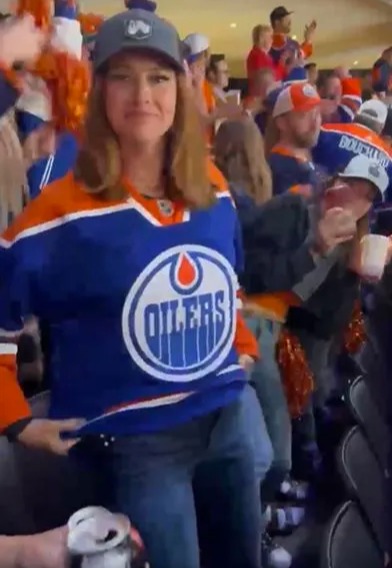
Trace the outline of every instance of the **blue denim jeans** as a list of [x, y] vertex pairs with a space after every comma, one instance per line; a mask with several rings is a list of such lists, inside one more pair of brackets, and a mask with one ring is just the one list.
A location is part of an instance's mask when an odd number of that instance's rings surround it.
[[281, 323], [259, 316], [253, 316], [246, 319], [248, 327], [254, 334], [258, 342], [261, 356], [254, 366], [251, 379], [256, 391], [263, 413], [268, 432], [271, 439], [274, 456], [272, 467], [275, 471], [279, 471], [283, 476], [289, 473], [291, 469], [291, 421], [282, 384], [280, 372], [276, 359], [276, 346], [281, 328]]
[[151, 568], [200, 568], [198, 531], [196, 510], [199, 505], [209, 531], [200, 532], [203, 563], [207, 568], [261, 568], [261, 539], [262, 525], [259, 481], [256, 476], [255, 443], [249, 416], [250, 386], [247, 385], [237, 401], [219, 410], [180, 426], [163, 432], [119, 438], [112, 441], [97, 437], [85, 439], [74, 449], [73, 454], [83, 464], [93, 469], [99, 497], [98, 504], [127, 515], [143, 538]]
[[260, 484], [265, 478], [272, 465], [274, 456], [273, 448], [264, 417], [257, 395], [255, 387], [248, 385], [243, 393], [244, 399], [244, 404], [247, 410], [246, 415], [246, 419], [248, 423], [248, 430], [251, 436], [251, 440], [254, 449], [255, 463], [255, 474]]

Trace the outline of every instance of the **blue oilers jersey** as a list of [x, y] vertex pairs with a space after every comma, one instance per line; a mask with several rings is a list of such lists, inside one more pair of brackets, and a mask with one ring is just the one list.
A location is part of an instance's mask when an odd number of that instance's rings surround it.
[[[377, 160], [381, 167], [385, 168], [392, 181], [392, 162], [390, 149], [377, 134], [366, 127], [356, 123], [348, 124], [330, 124], [324, 125], [321, 129], [320, 135], [317, 146], [313, 149], [313, 158], [315, 163], [331, 175], [334, 175], [344, 169], [352, 158], [359, 154], [364, 154], [371, 159]], [[392, 201], [391, 185], [387, 188], [386, 201]]]
[[237, 266], [242, 265], [236, 212], [229, 192], [219, 190], [215, 204], [206, 210], [188, 211], [176, 203], [144, 199], [128, 184], [129, 198], [121, 202], [104, 202], [87, 193], [69, 176], [44, 190], [29, 206], [4, 236], [0, 250], [0, 261], [3, 266], [0, 299], [0, 327], [7, 338], [18, 333], [23, 315], [34, 313], [50, 327], [52, 351], [50, 372], [52, 379], [50, 415], [54, 418], [82, 417], [88, 419], [82, 433], [127, 434], [159, 430], [184, 422], [230, 403], [238, 396], [246, 381], [234, 344], [237, 325]]

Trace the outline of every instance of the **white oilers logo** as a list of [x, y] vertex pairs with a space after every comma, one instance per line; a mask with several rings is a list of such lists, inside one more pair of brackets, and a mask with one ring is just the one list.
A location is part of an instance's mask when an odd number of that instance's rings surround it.
[[315, 89], [309, 84], [305, 84], [302, 89], [303, 94], [307, 97], [312, 98], [316, 97], [317, 95], [317, 93]]
[[122, 326], [124, 341], [133, 360], [145, 372], [157, 379], [174, 382], [188, 382], [199, 379], [216, 370], [223, 362], [229, 353], [234, 339], [236, 303], [236, 276], [230, 263], [221, 255], [215, 251], [202, 246], [190, 245], [171, 248], [158, 256], [139, 276], [129, 292], [123, 307]]
[[127, 22], [126, 31], [126, 35], [131, 38], [138, 40], [144, 40], [150, 38], [152, 34], [152, 27], [151, 23], [146, 20], [142, 19], [132, 19]]

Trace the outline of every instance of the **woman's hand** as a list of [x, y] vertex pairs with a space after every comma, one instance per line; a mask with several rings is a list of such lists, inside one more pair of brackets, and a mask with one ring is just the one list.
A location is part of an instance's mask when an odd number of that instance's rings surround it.
[[10, 68], [16, 63], [32, 63], [38, 58], [46, 42], [46, 34], [36, 27], [32, 16], [27, 15], [3, 23], [0, 27], [0, 60]]
[[27, 446], [46, 450], [59, 455], [66, 455], [72, 447], [78, 443], [79, 439], [66, 440], [61, 437], [61, 434], [75, 432], [85, 424], [85, 420], [79, 419], [58, 420], [40, 419], [33, 419], [18, 436], [18, 441]]
[[27, 169], [38, 160], [45, 158], [54, 153], [56, 149], [56, 135], [53, 126], [49, 124], [43, 124], [28, 135], [23, 145], [23, 148], [25, 163]]
[[254, 359], [250, 355], [244, 354], [239, 356], [239, 363], [247, 373], [251, 372], [252, 369], [254, 365]]

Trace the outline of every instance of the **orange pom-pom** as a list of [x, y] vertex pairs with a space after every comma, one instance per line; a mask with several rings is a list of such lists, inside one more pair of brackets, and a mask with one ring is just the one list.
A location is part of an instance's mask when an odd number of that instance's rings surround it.
[[51, 0], [17, 0], [16, 11], [17, 15], [31, 14], [34, 18], [36, 26], [42, 29], [47, 29], [50, 25], [52, 13], [51, 14], [52, 4]]
[[80, 13], [78, 16], [78, 20], [80, 24], [81, 28], [82, 35], [87, 36], [85, 35], [90, 35], [96, 33], [103, 22], [104, 18], [100, 16], [90, 13], [86, 14]]
[[59, 129], [70, 131], [76, 133], [80, 128], [84, 119], [87, 103], [88, 93], [90, 89], [90, 70], [87, 62], [79, 60], [66, 53], [58, 53], [57, 58], [59, 77], [57, 81], [57, 92], [54, 101], [54, 114], [56, 117], [56, 123]]
[[[75, 133], [79, 130], [84, 118], [90, 84], [90, 71], [88, 63], [80, 60], [67, 53], [49, 48], [42, 53], [31, 72], [45, 81], [51, 96], [53, 124], [59, 130], [67, 130]], [[16, 10], [18, 15], [29, 13], [34, 17], [37, 26], [49, 30], [52, 17], [52, 0], [17, 0]], [[94, 19], [94, 30], [103, 20], [97, 16]], [[75, 0], [67, 0], [71, 6]]]
[[90, 88], [90, 70], [87, 62], [81, 61], [66, 52], [58, 52], [51, 50], [41, 55], [35, 66], [34, 73], [43, 79], [47, 84], [51, 97], [53, 122], [55, 127], [60, 131], [67, 130], [75, 133], [79, 130], [84, 118], [87, 102], [88, 93]]
[[344, 333], [343, 337], [343, 341], [344, 347], [347, 352], [352, 355], [357, 354], [366, 339], [366, 333], [363, 315], [359, 302], [357, 302], [354, 308], [351, 320]]
[[308, 364], [305, 353], [297, 337], [290, 333], [287, 329], [282, 329], [277, 346], [277, 360], [279, 367], [290, 413], [293, 418], [298, 418], [301, 414], [309, 399], [313, 391], [314, 385], [313, 375]]
[[57, 70], [57, 66], [55, 58], [55, 54], [53, 50], [47, 50], [42, 52], [40, 56], [37, 61], [36, 61], [32, 70], [32, 73], [39, 76], [46, 82], [48, 82], [56, 80], [58, 74]]

